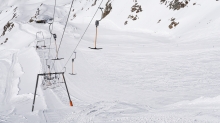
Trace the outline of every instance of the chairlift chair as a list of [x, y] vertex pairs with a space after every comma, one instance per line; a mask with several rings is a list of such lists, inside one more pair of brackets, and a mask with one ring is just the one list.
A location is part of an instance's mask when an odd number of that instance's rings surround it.
[[44, 42], [44, 45], [40, 47], [44, 47], [45, 48], [46, 47], [45, 42], [45, 40], [39, 40], [38, 42], [37, 40], [37, 45], [39, 48], [38, 43], [43, 42]]
[[94, 40], [95, 46], [94, 48], [90, 47], [88, 48], [92, 49], [99, 50], [103, 48], [97, 48], [96, 46], [97, 40], [97, 36], [99, 23], [103, 18], [103, 10], [102, 9], [104, 8], [99, 7], [99, 9], [100, 9], [102, 13], [101, 18], [100, 20], [96, 20], [95, 23], [96, 29], [95, 42]]
[[53, 37], [55, 41], [56, 51], [56, 58], [51, 60], [61, 60], [65, 58], [58, 58], [58, 51], [56, 42], [57, 36], [56, 34], [51, 32], [51, 28], [50, 28], [52, 24], [53, 23], [48, 23], [49, 25], [49, 31], [50, 33]]

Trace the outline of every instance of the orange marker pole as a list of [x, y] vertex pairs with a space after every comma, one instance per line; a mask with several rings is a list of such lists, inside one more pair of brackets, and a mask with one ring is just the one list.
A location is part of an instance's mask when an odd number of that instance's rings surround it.
[[70, 101], [70, 106], [73, 106], [73, 104], [71, 100]]

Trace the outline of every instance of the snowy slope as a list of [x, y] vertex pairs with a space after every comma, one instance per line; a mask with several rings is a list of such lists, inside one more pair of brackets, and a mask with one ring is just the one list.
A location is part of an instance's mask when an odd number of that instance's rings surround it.
[[[56, 5], [54, 18], [53, 31], [57, 36], [56, 44], [60, 44], [59, 54], [64, 60], [53, 62], [55, 61], [45, 59], [51, 59], [56, 57], [56, 49], [55, 42], [49, 31], [49, 24], [41, 24], [35, 23], [35, 20], [47, 20], [53, 18], [55, 0], [0, 0], [0, 105], [0, 122], [7, 123], [35, 122], [62, 123], [80, 123], [84, 122], [107, 123], [132, 123], [141, 122], [172, 123], [205, 123], [209, 122], [211, 123], [220, 122], [219, 114], [220, 108], [219, 88], [220, 72], [219, 54], [220, 48], [219, 36], [220, 30], [220, 19], [217, 14], [220, 8], [220, 1], [210, 0], [192, 0], [186, 5], [178, 10], [169, 9], [168, 4], [171, 0], [166, 4], [158, 0], [122, 0], [118, 1], [114, 0], [81, 0], [74, 0], [64, 37], [61, 43], [61, 38], [72, 0], [56, 0]], [[34, 113], [31, 110], [37, 74], [48, 72], [47, 64], [51, 66], [51, 72], [57, 72], [64, 71], [64, 67], [66, 67], [65, 75], [71, 98], [73, 102], [73, 107], [69, 107], [69, 101], [64, 83], [57, 83], [55, 88], [50, 87], [45, 90], [42, 86], [42, 77], [39, 81]], [[100, 21], [98, 29], [97, 47], [104, 48], [101, 50], [92, 50], [87, 47], [94, 47], [95, 29], [95, 20], [101, 19], [102, 12], [98, 10], [84, 36], [81, 41], [84, 32], [101, 2], [101, 7], [105, 9], [111, 4], [112, 9], [108, 15]], [[71, 55], [75, 48], [77, 53], [74, 63], [74, 76], [70, 75], [72, 70]], [[44, 40], [47, 48], [36, 49], [37, 42]], [[43, 42], [37, 44], [42, 47]], [[134, 5], [136, 9], [132, 12]]]

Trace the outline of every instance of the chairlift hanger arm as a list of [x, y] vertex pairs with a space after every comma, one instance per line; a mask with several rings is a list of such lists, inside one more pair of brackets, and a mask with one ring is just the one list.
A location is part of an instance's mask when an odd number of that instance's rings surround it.
[[73, 59], [72, 57], [72, 61], [73, 63], [76, 58], [76, 52], [73, 53], [75, 53], [75, 57]]
[[53, 23], [49, 23], [49, 30], [50, 34], [54, 35], [53, 34], [51, 31], [51, 28], [50, 28], [52, 24]]
[[53, 37], [56, 42], [57, 35], [52, 33], [51, 28], [50, 28], [53, 23], [49, 23], [49, 31], [50, 33]]
[[95, 24], [97, 28], [99, 26], [99, 22], [103, 19], [103, 10], [102, 9], [104, 8], [98, 7], [98, 9], [100, 9], [102, 13], [101, 18], [100, 20], [96, 20]]
[[98, 8], [100, 9], [102, 13], [101, 18], [99, 21], [101, 21], [103, 18], [103, 12], [104, 14], [103, 9], [104, 8], [100, 7]]

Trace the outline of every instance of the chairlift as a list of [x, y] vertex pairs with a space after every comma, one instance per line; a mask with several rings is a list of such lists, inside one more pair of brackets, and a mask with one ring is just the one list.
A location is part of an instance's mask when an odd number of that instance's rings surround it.
[[[44, 39], [44, 36], [42, 31], [38, 31], [40, 32], [36, 32], [36, 38], [37, 40], [42, 39]], [[41, 34], [43, 38], [38, 38], [38, 34]]]
[[73, 68], [74, 64], [74, 60], [76, 59], [76, 52], [74, 52], [75, 54], [75, 56], [72, 60], [72, 73], [68, 73], [71, 75], [76, 75], [76, 73], [74, 73], [74, 66]]
[[55, 41], [56, 51], [56, 58], [51, 60], [61, 60], [65, 58], [58, 58], [58, 50], [56, 41], [57, 37], [57, 36], [54, 32], [54, 35], [51, 31], [51, 28], [50, 28], [52, 24], [53, 23], [48, 23], [49, 25], [49, 29], [50, 33], [53, 37]]
[[[36, 32], [36, 39], [34, 40], [37, 40], [36, 49], [41, 49], [41, 47], [45, 47], [44, 48], [46, 47], [44, 37], [44, 35], [42, 31], [38, 31], [40, 32]], [[39, 46], [38, 43], [40, 42], [44, 42], [44, 45], [43, 46]], [[39, 35], [43, 36], [42, 37], [41, 39]]]
[[43, 42], [45, 43], [43, 44], [45, 45], [41, 46], [40, 47], [44, 47], [45, 48], [46, 47], [45, 42], [45, 40], [39, 40], [38, 42], [37, 40], [36, 48], [38, 46], [39, 47], [39, 46], [38, 43]]
[[49, 31], [51, 35], [53, 35], [54, 40], [56, 41], [57, 36], [56, 36], [55, 32], [54, 35], [51, 31], [51, 25], [54, 23], [48, 23], [49, 25]]
[[103, 10], [102, 9], [104, 8], [99, 7], [100, 11], [101, 9], [102, 15], [100, 20], [96, 20], [95, 23], [96, 29], [95, 42], [94, 40], [95, 46], [94, 48], [90, 47], [88, 48], [92, 49], [99, 50], [103, 48], [97, 48], [96, 46], [97, 40], [97, 36], [99, 23], [103, 18]]

